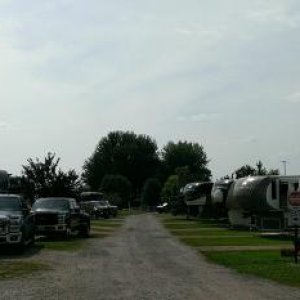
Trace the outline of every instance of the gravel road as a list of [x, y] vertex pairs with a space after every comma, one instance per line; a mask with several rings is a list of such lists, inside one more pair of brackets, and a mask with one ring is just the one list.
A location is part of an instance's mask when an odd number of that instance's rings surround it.
[[88, 240], [89, 245], [79, 252], [69, 253], [51, 252], [43, 251], [25, 259], [42, 260], [54, 266], [54, 270], [41, 273], [22, 280], [18, 279], [0, 282], [0, 299], [75, 299], [135, 299], [139, 300], [148, 299], [178, 299], [182, 300], [202, 299], [221, 300], [248, 299], [300, 299], [300, 289], [286, 287], [267, 281], [248, 276], [243, 276], [223, 267], [207, 263], [203, 257], [193, 250], [182, 244], [165, 230], [154, 215], [148, 214], [128, 217], [124, 225], [115, 235], [105, 239], [92, 239]]

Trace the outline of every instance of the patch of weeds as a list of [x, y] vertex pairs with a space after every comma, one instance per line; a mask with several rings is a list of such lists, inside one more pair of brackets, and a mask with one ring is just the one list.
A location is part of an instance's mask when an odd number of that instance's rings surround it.
[[288, 285], [300, 287], [300, 264], [295, 264], [293, 261], [293, 257], [283, 257], [280, 255], [280, 251], [237, 251], [231, 252], [225, 251], [227, 252], [204, 252], [205, 256], [211, 261], [231, 268], [241, 273], [249, 274], [273, 280]]
[[1, 262], [0, 263], [0, 280], [5, 280], [19, 277], [23, 277], [27, 275], [30, 275], [37, 272], [51, 270], [51, 268], [46, 264], [34, 261], [27, 262], [23, 261], [3, 261]]
[[76, 251], [80, 249], [84, 244], [84, 239], [80, 239], [74, 238], [75, 239], [61, 240], [51, 240], [45, 239], [37, 241], [36, 240], [36, 245], [41, 247], [46, 250], [65, 251]]

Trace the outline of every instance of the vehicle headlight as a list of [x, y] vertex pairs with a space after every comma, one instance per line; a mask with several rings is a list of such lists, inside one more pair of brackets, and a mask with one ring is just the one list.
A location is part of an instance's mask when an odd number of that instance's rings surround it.
[[12, 232], [19, 232], [20, 230], [21, 225], [22, 221], [22, 217], [10, 217], [9, 224], [9, 231]]
[[58, 223], [63, 224], [66, 222], [66, 214], [58, 214]]
[[20, 217], [10, 217], [9, 224], [12, 225], [20, 225], [21, 223], [22, 218]]

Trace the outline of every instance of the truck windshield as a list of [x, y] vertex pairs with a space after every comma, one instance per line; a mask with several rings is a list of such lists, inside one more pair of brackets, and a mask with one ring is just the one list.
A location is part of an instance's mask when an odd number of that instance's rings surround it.
[[0, 197], [0, 211], [17, 211], [21, 210], [21, 206], [20, 201], [18, 198], [10, 197]]
[[46, 209], [63, 210], [68, 210], [69, 208], [69, 201], [68, 201], [64, 199], [50, 199], [52, 198], [46, 199], [46, 198], [44, 199], [37, 199], [35, 203], [33, 204], [32, 208], [33, 210], [42, 209]]

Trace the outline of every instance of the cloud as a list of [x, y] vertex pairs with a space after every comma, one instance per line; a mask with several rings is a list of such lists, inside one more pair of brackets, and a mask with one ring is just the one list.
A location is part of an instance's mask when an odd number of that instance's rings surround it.
[[257, 138], [254, 136], [248, 136], [246, 137], [245, 137], [239, 140], [243, 143], [253, 143], [257, 142]]
[[11, 129], [12, 127], [9, 123], [4, 121], [0, 121], [0, 130], [2, 131]]
[[300, 103], [300, 92], [294, 92], [296, 93], [292, 93], [287, 96], [286, 97], [285, 99], [289, 102], [296, 103]]
[[216, 120], [220, 118], [221, 116], [221, 114], [217, 113], [201, 113], [199, 114], [195, 114], [188, 116], [180, 116], [179, 115], [178, 120], [182, 121], [186, 121], [203, 122], [208, 122]]
[[268, 23], [283, 25], [289, 28], [295, 28], [299, 27], [299, 14], [295, 14], [289, 6], [289, 5], [283, 2], [276, 2], [278, 3], [268, 2], [270, 3], [265, 3], [259, 8], [254, 9], [247, 12], [246, 17], [251, 20], [254, 21], [267, 24]]

